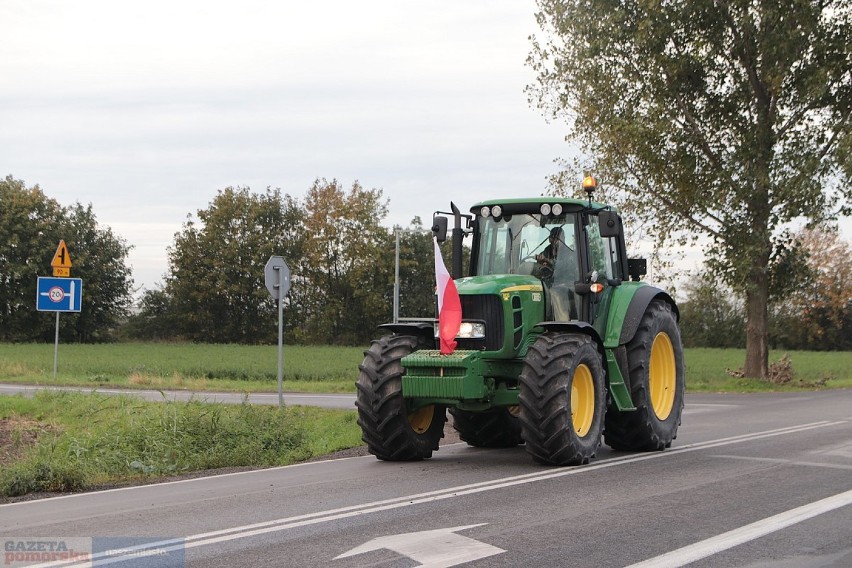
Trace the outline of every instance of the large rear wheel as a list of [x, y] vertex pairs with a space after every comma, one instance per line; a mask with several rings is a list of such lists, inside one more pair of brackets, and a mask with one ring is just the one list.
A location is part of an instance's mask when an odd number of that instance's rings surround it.
[[518, 406], [508, 408], [497, 408], [483, 412], [472, 412], [450, 407], [449, 413], [453, 416], [453, 427], [458, 431], [460, 439], [468, 444], [475, 447], [496, 448], [513, 447], [523, 443], [521, 435], [521, 427], [517, 417], [519, 410]]
[[418, 339], [412, 336], [390, 335], [374, 341], [365, 354], [356, 386], [357, 390], [356, 405], [358, 412], [358, 423], [362, 429], [362, 437], [370, 452], [380, 459], [392, 461], [413, 461], [431, 457], [433, 451], [438, 449], [439, 440], [443, 437], [443, 430], [446, 419], [445, 407], [438, 405], [415, 407], [409, 404], [402, 394], [402, 376], [405, 372], [400, 360], [418, 347]]
[[647, 308], [634, 337], [627, 345], [627, 353], [632, 401], [637, 410], [621, 412], [612, 407], [606, 415], [605, 442], [614, 449], [638, 451], [656, 451], [669, 447], [675, 438], [680, 424], [684, 401], [684, 377], [683, 354], [679, 330], [671, 306], [664, 301], [654, 300]]
[[527, 451], [538, 462], [551, 465], [576, 465], [588, 463], [600, 445], [605, 407], [605, 383], [601, 356], [591, 338], [585, 335], [564, 333], [545, 333], [539, 337], [531, 347], [524, 361], [524, 369], [520, 377], [520, 420]]

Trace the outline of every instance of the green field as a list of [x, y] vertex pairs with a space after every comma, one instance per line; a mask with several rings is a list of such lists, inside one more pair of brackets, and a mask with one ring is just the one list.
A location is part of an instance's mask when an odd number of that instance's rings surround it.
[[[277, 346], [214, 345], [181, 343], [117, 343], [92, 345], [80, 344], [60, 345], [57, 379], [53, 380], [54, 345], [50, 344], [0, 344], [0, 381], [33, 384], [54, 384], [84, 386], [120, 386], [134, 388], [213, 390], [240, 392], [277, 391]], [[284, 387], [286, 391], [307, 392], [353, 392], [364, 347], [284, 346]]]
[[[59, 367], [57, 381], [53, 380], [53, 344], [0, 344], [0, 381], [10, 383], [75, 385], [84, 387], [107, 386], [138, 388], [233, 391], [238, 392], [274, 392], [277, 388], [277, 346], [210, 345], [171, 343], [119, 343], [91, 345], [73, 344], [59, 346]], [[744, 360], [744, 350], [689, 349], [685, 351], [687, 391], [749, 391], [852, 387], [852, 352], [789, 352], [795, 379], [784, 387], [757, 380], [731, 377], [725, 370], [741, 368]], [[294, 392], [353, 392], [364, 347], [284, 346], [284, 390]], [[770, 362], [777, 361], [785, 352], [770, 353]]]

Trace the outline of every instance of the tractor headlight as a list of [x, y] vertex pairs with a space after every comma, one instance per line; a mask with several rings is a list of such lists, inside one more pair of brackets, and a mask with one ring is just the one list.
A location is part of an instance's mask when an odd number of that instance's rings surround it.
[[[462, 322], [459, 330], [456, 336], [457, 339], [485, 339], [485, 323], [481, 322]], [[435, 327], [435, 338], [439, 337], [439, 329], [437, 325]]]
[[462, 322], [456, 338], [471, 339], [485, 338], [485, 324], [480, 322]]

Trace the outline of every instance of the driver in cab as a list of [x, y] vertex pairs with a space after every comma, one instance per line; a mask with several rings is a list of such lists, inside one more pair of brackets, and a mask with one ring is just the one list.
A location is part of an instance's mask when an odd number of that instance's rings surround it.
[[561, 227], [556, 227], [550, 230], [549, 241], [549, 245], [539, 254], [535, 258], [537, 265], [534, 274], [538, 277], [543, 279], [552, 278], [554, 268], [556, 260], [560, 242], [562, 240], [563, 230]]

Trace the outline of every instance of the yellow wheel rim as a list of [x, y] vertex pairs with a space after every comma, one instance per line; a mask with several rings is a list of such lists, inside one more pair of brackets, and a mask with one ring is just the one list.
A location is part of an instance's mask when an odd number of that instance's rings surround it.
[[432, 422], [434, 414], [434, 405], [429, 405], [418, 409], [408, 414], [407, 418], [412, 429], [418, 434], [423, 434], [428, 430]]
[[665, 332], [659, 332], [655, 338], [651, 350], [649, 372], [650, 402], [655, 414], [659, 420], [667, 420], [673, 408], [676, 388], [676, 369], [674, 349], [670, 338]]
[[595, 411], [595, 396], [594, 383], [591, 371], [588, 366], [584, 364], [580, 364], [576, 369], [573, 377], [571, 389], [571, 416], [574, 429], [577, 434], [581, 438], [588, 434], [592, 424]]

